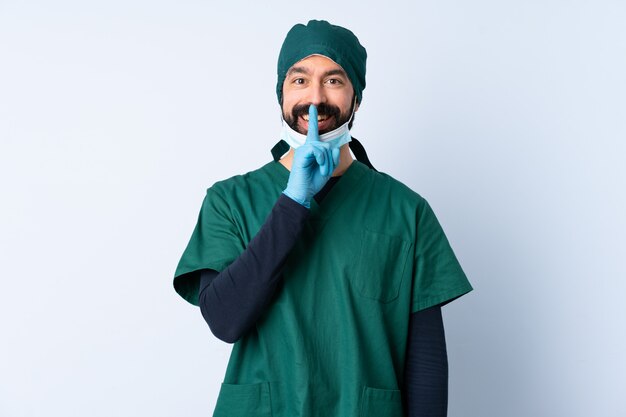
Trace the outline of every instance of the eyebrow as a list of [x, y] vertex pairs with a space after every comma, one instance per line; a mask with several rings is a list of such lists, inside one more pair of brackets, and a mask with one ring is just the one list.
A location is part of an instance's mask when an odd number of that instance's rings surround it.
[[[295, 74], [299, 74], [310, 75], [311, 71], [308, 69], [304, 67], [293, 67], [288, 70], [288, 71], [286, 75], [287, 77], [295, 73]], [[324, 77], [335, 75], [339, 75], [344, 77], [347, 78], [347, 76], [346, 72], [342, 69], [333, 69], [324, 73]]]
[[289, 76], [292, 74], [296, 73], [299, 74], [303, 74], [307, 75], [311, 73], [310, 72], [307, 68], [303, 67], [291, 67], [288, 71], [286, 75]]
[[344, 77], [347, 78], [347, 76], [346, 72], [342, 69], [332, 69], [334, 70], [327, 71], [324, 75], [324, 76], [339, 75]]

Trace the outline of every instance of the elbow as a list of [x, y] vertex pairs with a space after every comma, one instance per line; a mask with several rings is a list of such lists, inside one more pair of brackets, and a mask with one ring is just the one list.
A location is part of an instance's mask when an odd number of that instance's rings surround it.
[[214, 324], [216, 323], [207, 322], [212, 333], [216, 337], [222, 341], [229, 344], [233, 344], [241, 338], [241, 334], [235, 331], [232, 327], [226, 326], [221, 326]]
[[206, 296], [206, 290], [201, 294], [200, 301], [200, 309], [203, 317], [209, 328], [215, 337], [227, 343], [232, 344], [239, 340], [241, 338], [242, 334], [236, 326], [228, 320], [224, 315], [216, 314], [210, 307], [211, 303], [207, 303]]

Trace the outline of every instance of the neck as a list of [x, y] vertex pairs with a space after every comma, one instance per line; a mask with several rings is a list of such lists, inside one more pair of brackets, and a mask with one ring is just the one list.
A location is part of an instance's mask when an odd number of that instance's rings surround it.
[[[334, 177], [343, 175], [353, 161], [353, 158], [350, 152], [349, 144], [343, 144], [340, 149], [340, 158], [339, 163], [332, 175]], [[282, 165], [290, 171], [291, 171], [294, 153], [294, 149], [290, 148], [289, 152], [282, 157], [279, 161]]]

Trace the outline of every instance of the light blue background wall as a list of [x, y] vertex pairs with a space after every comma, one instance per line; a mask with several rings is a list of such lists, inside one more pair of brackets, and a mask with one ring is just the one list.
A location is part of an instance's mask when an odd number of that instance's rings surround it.
[[368, 84], [353, 133], [367, 145], [373, 163], [425, 196], [434, 208], [477, 291], [444, 308], [450, 361], [450, 416], [575, 417], [626, 415], [625, 236], [626, 4], [622, 1], [535, 1], [287, 2], [214, 4], [206, 1], [0, 1], [0, 416], [207, 416], [213, 407], [231, 347], [213, 339], [198, 310], [178, 299], [171, 287], [172, 272], [191, 233], [205, 189], [217, 180], [256, 168], [267, 161], [280, 125], [274, 90], [276, 57], [284, 35], [293, 23], [322, 17], [353, 29], [369, 51]]

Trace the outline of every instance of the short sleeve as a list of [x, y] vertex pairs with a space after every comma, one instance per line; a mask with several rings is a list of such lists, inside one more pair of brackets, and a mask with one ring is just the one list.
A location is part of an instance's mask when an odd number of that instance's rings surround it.
[[237, 225], [227, 203], [212, 187], [207, 192], [201, 208], [197, 223], [187, 246], [177, 266], [174, 279], [174, 287], [177, 293], [190, 303], [198, 305], [200, 278], [199, 271], [203, 269], [212, 269], [220, 272], [233, 262], [244, 251], [244, 245], [238, 231]]
[[411, 311], [416, 312], [437, 305], [444, 304], [469, 292], [472, 288], [455, 255], [442, 228], [429, 204], [425, 201], [418, 215], [417, 230], [415, 246], [415, 259], [413, 275], [412, 303]]

